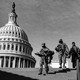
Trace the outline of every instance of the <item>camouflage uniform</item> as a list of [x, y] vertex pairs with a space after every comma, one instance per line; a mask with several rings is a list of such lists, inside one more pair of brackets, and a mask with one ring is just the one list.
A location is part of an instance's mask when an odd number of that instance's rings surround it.
[[40, 65], [39, 74], [42, 74], [43, 68], [43, 66], [44, 64], [45, 72], [47, 74], [49, 70], [48, 63], [48, 56], [47, 55], [49, 50], [46, 46], [45, 48], [42, 48], [40, 52], [40, 53], [42, 56], [40, 61]]
[[59, 59], [59, 63], [60, 67], [58, 68], [62, 68], [62, 62], [63, 64], [63, 68], [67, 67], [65, 66], [66, 60], [67, 55], [68, 57], [69, 50], [68, 46], [64, 43], [59, 43], [57, 47], [54, 49], [59, 53], [58, 57]]

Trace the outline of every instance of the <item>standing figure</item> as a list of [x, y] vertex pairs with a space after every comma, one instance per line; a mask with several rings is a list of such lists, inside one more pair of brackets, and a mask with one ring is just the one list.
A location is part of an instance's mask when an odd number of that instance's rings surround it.
[[43, 70], [43, 66], [44, 64], [45, 71], [45, 75], [48, 74], [49, 69], [48, 64], [48, 56], [47, 55], [49, 50], [46, 46], [44, 42], [42, 45], [42, 49], [40, 51], [41, 56], [42, 54], [41, 58], [40, 63], [39, 75], [41, 75]]
[[77, 64], [77, 61], [79, 49], [76, 45], [75, 42], [72, 42], [72, 46], [69, 53], [71, 57], [72, 67], [75, 68], [76, 68]]
[[63, 68], [66, 68], [65, 63], [66, 63], [66, 59], [69, 54], [69, 50], [68, 46], [64, 43], [62, 39], [61, 40], [60, 38], [59, 43], [55, 49], [59, 54], [58, 56], [59, 60], [59, 63], [60, 67], [58, 68], [62, 68], [62, 62], [63, 64]]
[[76, 76], [77, 79], [75, 80], [80, 80], [80, 50], [79, 48], [78, 53], [77, 64], [77, 78]]

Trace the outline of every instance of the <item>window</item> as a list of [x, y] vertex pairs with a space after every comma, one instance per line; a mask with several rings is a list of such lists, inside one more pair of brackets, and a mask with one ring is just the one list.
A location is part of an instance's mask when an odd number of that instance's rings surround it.
[[10, 40], [10, 38], [7, 39]]
[[11, 30], [9, 33], [11, 34]]
[[14, 50], [14, 46], [13, 43], [11, 49]]
[[20, 45], [20, 50], [19, 50], [21, 53], [21, 48], [22, 48]]
[[12, 40], [13, 41], [14, 41], [13, 37]]
[[5, 50], [6, 46], [7, 45], [3, 44], [3, 50]]
[[14, 32], [12, 32], [12, 36], [14, 36]]
[[13, 33], [14, 35], [14, 32]]
[[8, 33], [7, 31], [6, 33]]
[[18, 39], [15, 40], [18, 41]]
[[17, 37], [17, 31], [15, 36]]
[[23, 45], [23, 52], [25, 52], [25, 47]]
[[3, 39], [6, 40], [6, 38]]
[[10, 45], [8, 43], [7, 48], [8, 51], [10, 49]]
[[3, 39], [1, 38], [0, 38], [1, 41]]
[[0, 46], [0, 51], [1, 49], [1, 44]]
[[26, 46], [26, 53], [28, 52], [27, 49], [28, 50]]
[[15, 48], [17, 52], [18, 48], [18, 45], [16, 43], [16, 48]]

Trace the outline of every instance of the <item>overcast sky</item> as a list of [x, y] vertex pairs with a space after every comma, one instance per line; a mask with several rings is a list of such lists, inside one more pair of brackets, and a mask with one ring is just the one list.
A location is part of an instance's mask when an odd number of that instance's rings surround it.
[[[48, 47], [52, 50], [54, 50], [54, 49], [58, 43], [58, 41], [61, 37], [63, 39], [65, 43], [69, 46], [70, 49], [71, 45], [71, 42], [74, 41], [76, 42], [77, 46], [79, 46], [80, 48], [80, 0], [4, 0], [0, 0], [0, 25], [1, 27], [5, 25], [8, 21], [8, 15], [11, 11], [11, 6], [13, 1], [16, 3], [16, 12], [18, 15], [18, 21], [17, 19], [18, 24], [26, 33], [28, 37], [29, 41], [31, 44], [33, 48], [32, 56], [33, 55], [37, 61], [36, 66], [37, 68], [39, 65], [39, 57], [35, 56], [34, 53], [40, 51], [41, 47], [41, 43], [45, 42], [47, 46]], [[55, 53], [53, 61], [54, 61], [58, 60], [57, 53]]]

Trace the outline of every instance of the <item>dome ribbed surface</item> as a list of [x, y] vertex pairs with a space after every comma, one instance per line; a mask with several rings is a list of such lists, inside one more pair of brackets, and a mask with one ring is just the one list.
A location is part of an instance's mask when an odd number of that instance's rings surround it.
[[0, 37], [10, 37], [14, 38], [12, 37], [23, 39], [27, 41], [28, 41], [28, 38], [26, 34], [23, 29], [22, 29], [14, 24], [8, 24], [0, 28]]

